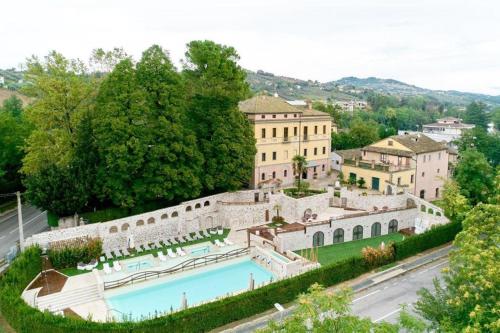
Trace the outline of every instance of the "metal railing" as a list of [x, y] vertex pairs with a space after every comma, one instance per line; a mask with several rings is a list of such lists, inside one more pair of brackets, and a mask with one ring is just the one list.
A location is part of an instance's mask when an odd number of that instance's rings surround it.
[[158, 271], [149, 271], [139, 272], [117, 280], [104, 282], [104, 290], [119, 287], [129, 283], [155, 277], [158, 278], [161, 276], [202, 266], [215, 262], [215, 263], [228, 260], [237, 257], [249, 254], [250, 248], [241, 248], [220, 254], [212, 254], [202, 257], [194, 258], [187, 260], [167, 269]]

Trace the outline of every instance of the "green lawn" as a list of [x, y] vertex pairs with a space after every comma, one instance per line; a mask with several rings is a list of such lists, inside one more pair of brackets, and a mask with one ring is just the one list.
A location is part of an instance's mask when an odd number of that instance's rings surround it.
[[[360, 255], [362, 248], [369, 246], [372, 247], [378, 247], [384, 241], [386, 245], [389, 241], [398, 242], [402, 240], [404, 236], [399, 233], [394, 233], [373, 238], [368, 238], [361, 240], [354, 241], [331, 245], [320, 247], [318, 249], [318, 261], [323, 265], [334, 263], [351, 257]], [[301, 255], [301, 251], [305, 252], [307, 250], [299, 250], [295, 253]]]
[[[170, 248], [174, 250], [180, 246], [184, 247], [192, 245], [209, 241], [215, 241], [215, 239], [223, 240], [229, 233], [230, 229], [224, 229], [223, 235], [211, 235], [211, 237], [192, 241], [190, 242], [186, 242], [180, 245], [166, 246], [162, 248], [165, 254], [166, 253], [166, 249]], [[160, 249], [153, 249], [149, 251], [144, 251], [140, 253], [136, 254], [134, 250], [130, 251], [132, 255], [128, 256], [121, 257], [117, 260], [121, 260], [138, 257], [150, 254], [157, 258], [157, 253]], [[79, 270], [75, 267], [71, 268], [58, 269], [59, 271], [68, 276], [72, 276], [87, 273], [90, 271], [83, 270]], [[100, 262], [97, 267], [98, 270], [102, 270], [105, 262], [109, 263], [110, 267], [112, 267], [113, 260], [107, 260], [104, 262]]]

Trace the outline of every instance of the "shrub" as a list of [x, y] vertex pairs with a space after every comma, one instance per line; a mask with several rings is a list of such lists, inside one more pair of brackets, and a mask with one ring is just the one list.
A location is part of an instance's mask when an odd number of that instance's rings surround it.
[[48, 225], [52, 227], [58, 227], [59, 218], [55, 213], [51, 212], [47, 212], [47, 217]]
[[363, 188], [365, 187], [365, 183], [366, 183], [364, 179], [365, 178], [361, 178], [359, 179], [358, 179], [357, 183], [359, 187], [359, 188]]
[[272, 222], [275, 223], [283, 223], [285, 220], [283, 216], [273, 216], [272, 218]]
[[400, 260], [411, 256], [431, 248], [450, 242], [454, 239], [456, 234], [462, 230], [462, 225], [458, 222], [452, 222], [447, 224], [433, 227], [429, 230], [421, 234], [412, 236], [399, 243], [393, 245], [395, 253], [395, 259]]
[[54, 267], [59, 269], [76, 266], [78, 262], [89, 263], [92, 259], [96, 259], [102, 254], [102, 240], [99, 238], [78, 238], [65, 241], [61, 241], [51, 245], [50, 249], [48, 251], [48, 255]]
[[385, 265], [394, 261], [394, 250], [393, 243], [389, 243], [387, 246], [376, 248], [370, 247], [366, 247], [362, 249], [362, 255], [365, 262], [369, 267], [376, 267], [380, 266]]

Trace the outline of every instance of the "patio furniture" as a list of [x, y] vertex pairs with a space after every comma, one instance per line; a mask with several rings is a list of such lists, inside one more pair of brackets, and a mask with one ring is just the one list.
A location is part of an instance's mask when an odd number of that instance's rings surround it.
[[100, 261], [102, 262], [106, 261], [106, 260], [105, 256], [100, 256]]
[[113, 264], [113, 268], [114, 268], [116, 272], [120, 272], [122, 269], [122, 268], [119, 262], [118, 261], [114, 261]]
[[185, 235], [184, 238], [188, 241], [193, 241], [194, 239], [193, 240], [189, 234], [187, 235]]
[[172, 258], [174, 258], [178, 256], [173, 252], [171, 248], [168, 248], [167, 251], [168, 256]]
[[109, 260], [110, 260], [114, 258], [110, 250], [106, 250], [105, 253], [106, 259]]
[[172, 245], [174, 245], [178, 244], [178, 241], [174, 238], [172, 238], [168, 240]]
[[209, 233], [212, 235], [213, 235], [217, 234], [217, 230], [215, 229], [209, 229]]
[[110, 268], [109, 263], [104, 263], [103, 265], [103, 269], [105, 273], [106, 274], [108, 275], [112, 273], [112, 269]]
[[180, 256], [184, 256], [187, 254], [182, 250], [183, 249], [179, 247], [176, 249], [176, 253]]
[[220, 239], [215, 239], [215, 241], [214, 241], [216, 245], [220, 247], [224, 247], [226, 245], [218, 240]]
[[221, 228], [217, 230], [217, 234], [219, 235], [223, 235], [223, 229]]
[[159, 260], [164, 262], [167, 261], [167, 259], [162, 251], [158, 251], [158, 258], [161, 259]]
[[124, 256], [123, 255], [119, 249], [116, 248], [111, 251], [116, 255], [117, 258]]
[[91, 270], [98, 266], [98, 261], [96, 259], [92, 259], [85, 267], [86, 270]]
[[128, 248], [125, 248], [121, 249], [121, 251], [122, 252], [124, 256], [130, 256], [130, 254], [128, 250], [126, 249]]
[[233, 245], [235, 244], [226, 238], [223, 239], [225, 240], [223, 240], [225, 244], [229, 245]]
[[157, 248], [157, 247], [156, 243], [148, 243], [148, 245], [149, 245], [151, 249], [153, 249]]
[[135, 248], [137, 253], [142, 253], [144, 251], [140, 245]]
[[154, 243], [155, 244], [157, 248], [161, 249], [163, 247], [157, 239]]
[[173, 239], [176, 241], [178, 242], [175, 244], [181, 244], [186, 242], [186, 240], [184, 238], [180, 237], [176, 238]]
[[150, 251], [151, 250], [150, 246], [146, 243], [145, 242], [142, 246], [146, 251]]
[[78, 262], [77, 266], [77, 270], [86, 270], [86, 266], [87, 266], [86, 264], [82, 262]]

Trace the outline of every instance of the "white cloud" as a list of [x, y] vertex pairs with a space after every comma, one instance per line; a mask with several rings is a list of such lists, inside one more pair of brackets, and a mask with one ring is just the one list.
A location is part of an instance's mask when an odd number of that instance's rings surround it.
[[87, 59], [92, 48], [121, 46], [138, 58], [143, 50], [155, 42], [171, 51], [172, 58], [177, 61], [184, 55], [186, 43], [194, 39], [209, 39], [234, 46], [241, 55], [241, 64], [250, 69], [260, 69], [294, 77], [327, 81], [346, 76], [373, 76], [396, 79], [432, 89], [450, 89], [499, 94], [500, 60], [500, 2], [493, 0], [472, 1], [448, 0], [359, 0], [267, 1], [263, 0], [243, 1], [232, 0], [220, 1], [187, 0], [181, 1], [82, 0], [62, 1], [18, 0], [2, 4], [4, 14], [0, 22], [1, 49], [0, 68], [16, 66], [31, 54], [44, 55], [53, 48], [71, 57]]

